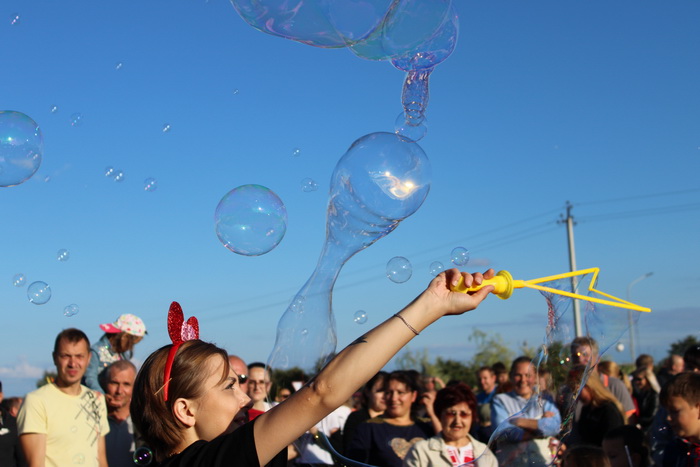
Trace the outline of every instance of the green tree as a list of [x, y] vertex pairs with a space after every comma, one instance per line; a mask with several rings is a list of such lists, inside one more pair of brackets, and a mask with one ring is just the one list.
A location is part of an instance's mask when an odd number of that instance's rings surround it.
[[419, 372], [423, 375], [435, 375], [435, 370], [434, 365], [430, 363], [428, 350], [424, 348], [420, 351], [415, 352], [408, 349], [406, 350], [398, 356], [395, 363], [398, 370], [415, 370]]
[[55, 379], [57, 375], [56, 371], [54, 371], [44, 370], [44, 374], [43, 375], [40, 379], [36, 381], [36, 387], [39, 388], [45, 385], [55, 381]]
[[689, 335], [684, 338], [674, 342], [670, 345], [669, 350], [668, 356], [674, 355], [674, 354], [678, 355], [683, 356], [685, 352], [688, 348], [692, 346], [696, 346], [700, 345], [700, 341], [693, 335]]
[[476, 375], [474, 370], [468, 365], [462, 362], [450, 359], [445, 359], [438, 357], [435, 362], [434, 366], [435, 372], [434, 376], [438, 376], [446, 383], [452, 380], [461, 381], [473, 386], [476, 384]]
[[490, 335], [480, 330], [475, 328], [472, 333], [468, 338], [469, 342], [474, 342], [476, 346], [476, 351], [471, 361], [469, 366], [477, 369], [483, 366], [490, 366], [499, 361], [505, 362], [507, 366], [514, 358], [514, 352], [506, 345], [501, 336], [497, 333]]

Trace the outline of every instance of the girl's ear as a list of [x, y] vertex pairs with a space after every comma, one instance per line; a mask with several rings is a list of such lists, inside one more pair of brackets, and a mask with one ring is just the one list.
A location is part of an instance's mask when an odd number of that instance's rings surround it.
[[195, 419], [196, 409], [195, 404], [191, 400], [183, 398], [179, 398], [174, 401], [172, 407], [173, 413], [176, 419], [183, 423], [187, 428], [191, 427], [195, 425]]

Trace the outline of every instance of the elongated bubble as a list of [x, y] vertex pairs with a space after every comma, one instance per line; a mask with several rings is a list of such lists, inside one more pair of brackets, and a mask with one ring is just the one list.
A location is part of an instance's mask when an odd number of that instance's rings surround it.
[[331, 187], [327, 213], [326, 241], [315, 270], [309, 279], [296, 295], [279, 321], [275, 346], [267, 363], [274, 369], [285, 369], [296, 367], [308, 370], [323, 362], [335, 351], [336, 343], [335, 318], [331, 307], [333, 286], [343, 265], [350, 257], [393, 231], [401, 221], [415, 212], [425, 200], [430, 187], [431, 169], [425, 153], [416, 143], [405, 142], [392, 133], [372, 133], [355, 141], [338, 163], [331, 178]]

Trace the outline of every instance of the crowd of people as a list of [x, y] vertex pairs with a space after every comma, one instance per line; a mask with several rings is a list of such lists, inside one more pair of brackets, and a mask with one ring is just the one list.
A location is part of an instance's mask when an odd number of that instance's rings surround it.
[[493, 276], [493, 271], [473, 275], [450, 270], [440, 274], [416, 300], [336, 355], [315, 377], [295, 385], [273, 388], [271, 369], [261, 362], [249, 363], [193, 335], [153, 352], [138, 371], [130, 361], [134, 347], [147, 334], [144, 322], [134, 315], [122, 315], [114, 322], [99, 326], [104, 333], [92, 347], [85, 332], [72, 328], [59, 332], [53, 349], [56, 377], [23, 398], [3, 398], [0, 382], [0, 466], [131, 466], [139, 452], [152, 457], [152, 465], [175, 466], [258, 465], [316, 467], [335, 465], [410, 466], [540, 466], [556, 464], [571, 467], [601, 466], [605, 467], [700, 466], [700, 346], [691, 346], [683, 356], [673, 354], [657, 373], [651, 356], [641, 354], [631, 375], [624, 375], [613, 361], [601, 360], [596, 340], [581, 336], [570, 343], [570, 366], [564, 383], [553, 388], [551, 374], [523, 355], [507, 365], [500, 363], [478, 369], [475, 389], [461, 381], [447, 381], [412, 370], [381, 371], [390, 358], [431, 323], [448, 315], [457, 315], [476, 308], [493, 289], [489, 286], [469, 295], [450, 291], [460, 278], [470, 285]]

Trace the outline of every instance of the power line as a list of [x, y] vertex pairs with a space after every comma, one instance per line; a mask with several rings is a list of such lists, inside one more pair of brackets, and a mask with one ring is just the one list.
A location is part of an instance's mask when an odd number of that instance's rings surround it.
[[683, 194], [700, 192], [700, 189], [687, 189], [675, 191], [664, 192], [642, 195], [637, 195], [625, 197], [602, 200], [574, 203], [575, 206], [582, 206], [600, 204], [606, 204], [625, 201], [634, 200], [654, 198], [676, 195]]

